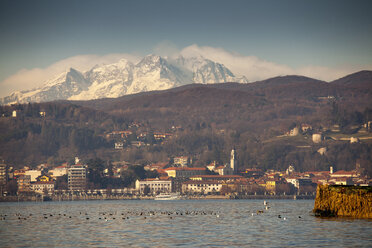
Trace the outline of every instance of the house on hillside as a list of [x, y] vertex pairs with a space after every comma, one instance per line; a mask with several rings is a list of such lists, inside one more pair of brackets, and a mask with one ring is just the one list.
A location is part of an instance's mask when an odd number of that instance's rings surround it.
[[312, 130], [312, 126], [308, 124], [304, 123], [301, 124], [301, 129], [303, 133], [305, 133]]
[[174, 157], [173, 162], [174, 165], [183, 167], [187, 167], [189, 164], [189, 157], [185, 156], [180, 156], [178, 157]]

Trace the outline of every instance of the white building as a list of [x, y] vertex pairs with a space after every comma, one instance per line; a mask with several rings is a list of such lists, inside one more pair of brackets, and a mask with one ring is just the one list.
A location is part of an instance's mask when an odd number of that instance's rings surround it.
[[36, 182], [31, 184], [31, 190], [37, 193], [43, 194], [47, 191], [50, 195], [54, 190], [55, 186], [55, 182], [51, 181], [45, 181], [41, 182]]
[[124, 145], [122, 142], [115, 142], [115, 149], [119, 150], [122, 149], [123, 149]]
[[86, 189], [86, 170], [85, 166], [79, 165], [72, 165], [68, 170], [68, 189], [71, 191], [82, 191]]
[[56, 178], [57, 177], [63, 176], [67, 174], [67, 167], [63, 165], [61, 166], [59, 166], [55, 168], [54, 169], [49, 171], [53, 176], [54, 177]]
[[194, 180], [189, 180], [191, 181], [184, 182], [182, 185], [182, 193], [201, 193], [206, 194], [211, 193], [220, 192], [220, 191], [222, 187], [222, 183], [217, 181], [207, 180], [208, 181]]
[[36, 178], [40, 176], [41, 176], [41, 171], [37, 170], [27, 170], [26, 172], [25, 170], [25, 175], [29, 175], [31, 179], [31, 182], [36, 182]]
[[237, 168], [238, 166], [236, 157], [236, 153], [235, 149], [232, 149], [231, 154], [230, 163], [230, 167], [234, 175], [235, 174], [237, 173]]
[[297, 136], [299, 133], [299, 128], [298, 127], [294, 127], [294, 128], [290, 130], [289, 135], [292, 136]]
[[226, 165], [217, 167], [216, 162], [207, 166], [208, 169], [217, 173], [220, 175], [232, 175], [237, 174], [238, 163], [237, 162], [236, 153], [235, 149], [232, 149], [231, 153], [230, 162], [230, 166]]
[[143, 194], [145, 190], [146, 187], [148, 187], [150, 193], [153, 194], [164, 193], [168, 193], [172, 192], [172, 180], [162, 180], [158, 178], [148, 178], [150, 179], [138, 180], [136, 182], [136, 190], [140, 192], [140, 194]]
[[174, 157], [174, 161], [173, 164], [179, 166], [183, 167], [187, 167], [189, 164], [189, 158], [186, 156], [182, 156], [178, 157]]

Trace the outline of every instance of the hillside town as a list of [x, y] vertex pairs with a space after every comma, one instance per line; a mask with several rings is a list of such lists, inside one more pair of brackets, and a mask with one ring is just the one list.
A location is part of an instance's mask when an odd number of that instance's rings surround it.
[[[230, 162], [224, 165], [220, 165], [214, 162], [204, 167], [190, 167], [191, 158], [186, 156], [174, 157], [171, 163], [159, 163], [143, 166], [144, 171], [153, 173], [156, 177], [135, 178], [132, 184], [127, 187], [118, 187], [96, 188], [89, 185], [89, 166], [81, 162], [79, 158], [75, 157], [75, 165], [66, 163], [55, 168], [43, 163], [33, 170], [26, 166], [22, 169], [14, 169], [3, 161], [0, 165], [0, 190], [3, 201], [8, 196], [16, 196], [20, 199], [33, 197], [45, 199], [67, 199], [63, 197], [76, 197], [82, 199], [95, 199], [109, 196], [130, 198], [153, 197], [162, 193], [177, 193], [191, 197], [215, 197], [238, 198], [285, 196], [303, 196], [314, 197], [317, 184], [370, 186], [372, 183], [371, 179], [363, 175], [359, 164], [357, 163], [353, 171], [334, 171], [331, 165], [328, 171], [319, 171], [297, 172], [294, 166], [289, 165], [286, 171], [264, 170], [253, 168], [241, 170], [235, 149], [231, 149]], [[104, 178], [120, 179], [131, 165], [118, 163], [110, 168], [103, 168]], [[134, 165], [134, 167], [142, 167], [141, 165]]]

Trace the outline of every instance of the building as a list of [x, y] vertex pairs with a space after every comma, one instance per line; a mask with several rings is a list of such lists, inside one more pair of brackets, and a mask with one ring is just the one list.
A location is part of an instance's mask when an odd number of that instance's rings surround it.
[[189, 180], [191, 181], [184, 182], [182, 185], [182, 193], [186, 194], [189, 193], [203, 193], [201, 194], [215, 193], [220, 192], [222, 187], [222, 183], [218, 181], [209, 180], [205, 181], [199, 180]]
[[351, 177], [335, 177], [328, 180], [328, 184], [341, 185], [354, 185], [354, 183]]
[[235, 149], [232, 149], [231, 153], [230, 162], [230, 166], [226, 165], [224, 166], [220, 166], [216, 167], [216, 163], [214, 162], [213, 164], [209, 165], [208, 164], [208, 169], [217, 173], [220, 175], [232, 175], [237, 174], [238, 164], [236, 156], [236, 152]]
[[265, 174], [264, 173], [261, 169], [255, 168], [251, 168], [249, 169], [245, 169], [247, 170], [241, 173], [240, 174], [245, 177], [250, 178], [250, 177], [257, 178], [261, 177]]
[[31, 190], [35, 192], [40, 194], [44, 194], [44, 193], [48, 192], [48, 194], [51, 194], [54, 190], [55, 186], [55, 182], [53, 181], [41, 181], [39, 182], [35, 182], [31, 184]]
[[8, 173], [7, 169], [8, 169], [7, 165], [4, 163], [0, 163], [0, 196], [2, 196], [4, 191], [5, 191], [5, 187], [7, 183], [8, 177]]
[[233, 174], [237, 174], [237, 168], [238, 166], [236, 157], [236, 153], [235, 149], [236, 148], [232, 149], [231, 153], [230, 164], [230, 169], [232, 170]]
[[18, 192], [30, 192], [31, 190], [31, 176], [29, 175], [22, 175], [17, 178], [18, 187]]
[[121, 148], [122, 150], [124, 146], [123, 142], [115, 142], [115, 149], [120, 150]]
[[179, 166], [183, 167], [187, 167], [189, 164], [189, 158], [186, 156], [182, 156], [178, 157], [175, 157], [174, 160], [173, 164]]
[[46, 182], [53, 181], [52, 177], [51, 176], [43, 175], [38, 177], [37, 176], [37, 181], [40, 182]]
[[226, 182], [235, 181], [243, 179], [243, 177], [238, 175], [195, 175], [197, 176], [192, 176], [191, 175], [190, 180], [199, 181], [215, 181]]
[[23, 174], [28, 175], [31, 177], [31, 182], [36, 182], [37, 177], [41, 176], [41, 171], [37, 170], [28, 170]]
[[347, 171], [341, 170], [330, 174], [331, 178], [338, 178], [336, 177], [341, 178], [346, 177], [351, 178], [360, 176], [354, 171]]
[[67, 173], [67, 167], [63, 165], [62, 165], [60, 166], [59, 166], [49, 171], [52, 175], [54, 178], [66, 175]]
[[312, 130], [312, 126], [308, 124], [304, 123], [302, 124], [301, 125], [301, 129], [303, 133], [307, 133], [305, 132], [310, 131]]
[[5, 186], [7, 182], [8, 177], [7, 176], [7, 165], [4, 163], [0, 163], [0, 187], [3, 186]]
[[149, 179], [139, 180], [136, 181], [136, 190], [141, 194], [145, 193], [147, 187], [148, 193], [155, 194], [164, 193], [168, 193], [172, 192], [172, 180], [168, 179], [150, 178]]
[[175, 177], [173, 178], [182, 177], [189, 177], [197, 175], [205, 175], [206, 173], [206, 168], [197, 168], [199, 167], [193, 168], [185, 168], [171, 167], [164, 170], [170, 178], [171, 177]]
[[299, 128], [297, 127], [295, 127], [289, 131], [289, 136], [297, 136], [299, 133]]
[[289, 165], [289, 166], [286, 171], [287, 176], [288, 175], [292, 175], [295, 171], [295, 169], [293, 165]]
[[68, 170], [68, 189], [71, 191], [84, 191], [86, 188], [86, 170], [85, 166], [79, 165], [72, 165]]
[[167, 165], [166, 161], [165, 163], [159, 163], [151, 164], [144, 166], [144, 169], [148, 171], [155, 171], [161, 169], [162, 169]]
[[162, 140], [168, 138], [172, 136], [172, 134], [168, 133], [154, 132], [153, 135], [156, 140]]
[[315, 143], [321, 143], [323, 138], [322, 134], [318, 133], [316, 133], [312, 135], [312, 141]]

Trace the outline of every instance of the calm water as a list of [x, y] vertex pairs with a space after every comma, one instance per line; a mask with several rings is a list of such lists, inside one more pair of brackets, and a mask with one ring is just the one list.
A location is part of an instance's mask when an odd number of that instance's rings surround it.
[[0, 216], [8, 215], [0, 221], [0, 247], [85, 247], [89, 246], [100, 247], [173, 247], [177, 246], [192, 247], [372, 247], [372, 220], [332, 219], [320, 219], [311, 215], [314, 201], [310, 200], [269, 200], [270, 208], [263, 213], [257, 214], [257, 210], [264, 210], [263, 200], [204, 200], [154, 201], [92, 201], [25, 203], [0, 203]]

